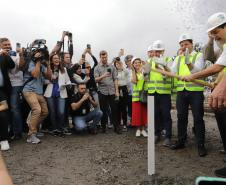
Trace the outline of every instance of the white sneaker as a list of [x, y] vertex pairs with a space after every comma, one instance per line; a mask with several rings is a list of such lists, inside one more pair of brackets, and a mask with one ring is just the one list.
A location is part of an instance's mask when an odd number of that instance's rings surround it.
[[7, 140], [3, 141], [0, 142], [1, 146], [1, 149], [2, 151], [6, 151], [10, 149], [10, 148], [9, 144]]
[[147, 132], [143, 129], [141, 132], [141, 135], [144, 137], [148, 137], [148, 136]]
[[42, 141], [40, 139], [36, 137], [36, 134], [33, 134], [27, 138], [27, 142], [29, 143], [36, 144], [40, 143]]
[[141, 136], [141, 132], [140, 129], [137, 129], [136, 133], [136, 137], [140, 137]]

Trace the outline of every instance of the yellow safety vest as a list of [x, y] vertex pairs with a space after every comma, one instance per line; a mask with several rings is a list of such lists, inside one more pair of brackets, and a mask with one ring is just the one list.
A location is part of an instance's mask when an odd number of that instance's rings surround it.
[[[181, 91], [185, 90], [190, 91], [203, 91], [204, 89], [204, 87], [190, 82], [180, 81], [182, 80], [177, 80], [177, 91]], [[176, 60], [177, 64], [177, 75], [183, 76], [188, 75], [192, 74], [191, 73], [188, 67], [185, 63], [185, 56], [177, 56], [175, 60]], [[197, 51], [194, 55], [189, 57], [190, 62], [193, 64], [196, 62], [197, 57], [201, 55], [201, 53], [197, 53]]]
[[143, 74], [142, 73], [138, 73], [137, 76], [137, 83], [135, 84], [133, 84], [133, 89], [132, 98], [132, 102], [136, 102], [140, 101], [140, 96], [139, 98], [140, 92], [143, 88], [144, 80]]
[[[150, 71], [148, 85], [148, 93], [150, 94], [154, 93], [163, 94], [171, 94], [171, 78], [169, 77], [165, 77], [161, 74], [153, 71]], [[150, 64], [151, 66], [151, 68], [155, 69], [156, 65], [156, 64], [153, 59]]]

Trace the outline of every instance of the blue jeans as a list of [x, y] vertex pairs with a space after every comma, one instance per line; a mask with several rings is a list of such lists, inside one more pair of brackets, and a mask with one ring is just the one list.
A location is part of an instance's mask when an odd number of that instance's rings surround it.
[[15, 86], [13, 87], [12, 88], [10, 98], [11, 113], [12, 117], [12, 129], [13, 133], [17, 135], [18, 134], [22, 134], [23, 124], [23, 120], [21, 112], [21, 101], [19, 93], [21, 92], [22, 86]]
[[103, 115], [102, 111], [97, 109], [94, 109], [94, 110], [88, 113], [87, 115], [83, 116], [74, 116], [73, 118], [73, 122], [75, 126], [75, 128], [77, 131], [81, 131], [86, 129], [87, 125], [87, 122], [92, 121], [93, 121], [93, 122], [90, 127], [92, 128], [96, 128], [97, 123], [99, 123]]
[[51, 98], [47, 98], [47, 102], [49, 110], [50, 115], [50, 119], [52, 124], [53, 129], [55, 129], [62, 130], [63, 128], [65, 116], [65, 100], [64, 98], [56, 97], [49, 97]]

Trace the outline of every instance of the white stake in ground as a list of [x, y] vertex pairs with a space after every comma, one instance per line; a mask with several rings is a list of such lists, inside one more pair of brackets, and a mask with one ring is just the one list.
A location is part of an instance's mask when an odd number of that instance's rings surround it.
[[148, 174], [151, 175], [155, 174], [155, 152], [154, 133], [154, 97], [152, 96], [148, 96], [148, 105], [147, 109], [148, 119]]

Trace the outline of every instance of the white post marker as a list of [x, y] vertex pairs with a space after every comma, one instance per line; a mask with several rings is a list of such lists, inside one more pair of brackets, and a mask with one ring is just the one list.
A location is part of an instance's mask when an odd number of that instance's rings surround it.
[[155, 148], [154, 135], [155, 137], [154, 130], [154, 97], [152, 96], [148, 96], [148, 105], [147, 109], [148, 119], [148, 174], [151, 175], [155, 174]]

